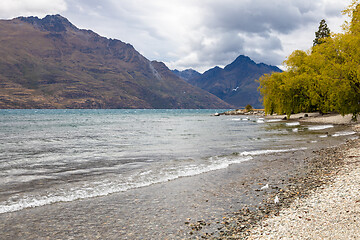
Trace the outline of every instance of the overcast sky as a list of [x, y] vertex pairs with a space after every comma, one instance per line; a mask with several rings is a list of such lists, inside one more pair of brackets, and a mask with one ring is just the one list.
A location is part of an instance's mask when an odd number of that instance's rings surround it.
[[351, 0], [196, 0], [50, 0], [0, 0], [0, 19], [9, 19], [20, 16], [37, 16], [41, 18], [49, 14], [61, 14], [79, 28], [90, 29], [105, 37], [118, 39], [131, 44], [142, 54], [150, 60], [156, 60], [165, 62], [169, 68], [182, 70], [188, 68], [192, 68], [201, 72], [216, 66], [223, 66], [229, 64], [239, 55], [247, 55], [255, 61], [279, 66], [292, 51], [298, 49], [306, 50], [310, 48], [321, 19], [325, 18], [332, 32], [341, 32], [341, 26], [346, 18], [341, 15], [341, 11], [350, 4]]

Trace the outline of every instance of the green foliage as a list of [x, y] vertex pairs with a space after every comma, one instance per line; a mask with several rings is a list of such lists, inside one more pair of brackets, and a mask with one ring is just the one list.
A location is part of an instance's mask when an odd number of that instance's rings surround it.
[[261, 94], [266, 113], [270, 114], [274, 113], [291, 115], [293, 113], [312, 111], [318, 111], [322, 112], [335, 111], [343, 115], [351, 113], [355, 118], [360, 112], [360, 5], [355, 1], [345, 12], [352, 17], [351, 22], [347, 25], [345, 33], [335, 35], [331, 37], [322, 38], [321, 44], [315, 44], [310, 51], [306, 52], [298, 50], [294, 51], [284, 63], [288, 66], [288, 70], [282, 73], [274, 73], [270, 75], [265, 75], [259, 79], [260, 85], [259, 90]]
[[249, 104], [248, 104], [245, 106], [245, 110], [248, 111], [248, 112], [253, 110], [253, 107]]

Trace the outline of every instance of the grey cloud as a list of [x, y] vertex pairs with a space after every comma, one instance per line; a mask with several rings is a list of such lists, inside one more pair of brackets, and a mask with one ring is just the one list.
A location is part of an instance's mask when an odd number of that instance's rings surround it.
[[212, 34], [208, 33], [207, 36], [216, 40], [211, 44], [206, 45], [201, 43], [205, 39], [199, 39], [199, 42], [193, 44], [191, 51], [196, 53], [199, 61], [203, 64], [209, 66], [220, 65], [224, 65], [228, 64], [229, 59], [235, 59], [239, 54], [239, 52], [243, 52], [243, 47], [245, 42], [243, 38], [239, 37], [236, 33], [226, 32], [228, 33], [217, 34], [216, 32]]
[[[148, 58], [167, 62], [178, 63], [180, 67], [190, 67], [197, 68], [212, 67], [216, 65], [225, 65], [231, 62], [240, 54], [245, 54], [257, 62], [263, 62], [275, 65], [279, 65], [289, 53], [284, 51], [282, 36], [293, 34], [300, 29], [313, 28], [318, 25], [319, 20], [328, 16], [339, 16], [344, 3], [334, 0], [327, 4], [329, 0], [274, 0], [270, 1], [262, 0], [224, 0], [220, 1], [214, 0], [185, 1], [175, 0], [170, 4], [164, 0], [151, 1], [109, 0], [100, 1], [94, 0], [79, 0], [73, 1], [67, 0], [69, 8], [67, 14], [77, 22], [103, 35], [130, 43]], [[168, 21], [163, 15], [167, 16], [165, 12], [169, 4], [173, 7], [189, 8], [191, 13], [197, 13], [197, 16], [191, 16], [198, 21], [190, 21], [182, 19]], [[182, 30], [178, 33], [171, 31], [177, 28]], [[84, 9], [80, 14], [76, 6]]]
[[340, 2], [336, 2], [332, 4], [327, 4], [324, 6], [325, 10], [324, 13], [325, 11], [326, 16], [340, 16], [341, 14], [342, 13], [338, 10], [344, 10], [345, 8], [343, 6], [344, 4]]
[[280, 33], [288, 33], [301, 25], [306, 24], [315, 20], [313, 11], [316, 9], [317, 1], [302, 0], [304, 1], [290, 1], [286, 0], [270, 1], [255, 0], [251, 1], [240, 1], [227, 4], [219, 1], [208, 6], [208, 13], [204, 22], [212, 26], [226, 30], [235, 30], [256, 33], [261, 33], [273, 31], [276, 31]]
[[304, 27], [311, 25], [318, 24], [319, 15], [323, 14], [324, 10], [324, 1], [302, 0], [294, 0], [290, 1], [286, 0], [266, 1], [261, 0], [241, 1], [224, 0], [222, 1], [209, 1], [211, 2], [203, 7], [206, 9], [202, 22], [206, 27], [205, 36], [222, 36], [218, 44], [209, 46], [200, 50], [198, 46], [193, 45], [193, 51], [198, 53], [199, 60], [210, 65], [222, 65], [230, 63], [237, 56], [241, 54], [247, 55], [257, 62], [263, 62], [275, 65], [279, 65], [284, 61], [284, 57], [281, 53], [283, 50], [283, 44], [278, 35], [283, 34], [285, 35]]

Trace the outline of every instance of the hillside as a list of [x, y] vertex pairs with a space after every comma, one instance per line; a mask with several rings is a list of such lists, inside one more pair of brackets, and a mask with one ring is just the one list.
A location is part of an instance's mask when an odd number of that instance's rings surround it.
[[260, 95], [257, 89], [260, 85], [255, 80], [260, 78], [263, 74], [274, 72], [282, 72], [279, 68], [261, 63], [257, 64], [248, 57], [242, 55], [224, 68], [216, 67], [205, 72], [200, 76], [189, 80], [190, 83], [207, 91], [217, 96], [226, 102], [239, 108], [244, 107], [249, 104], [257, 108], [263, 108], [259, 100]]
[[65, 18], [59, 15], [49, 15], [42, 19], [35, 17], [22, 17], [11, 20], [0, 20], [0, 108], [229, 108], [229, 105], [213, 95], [188, 83], [174, 74], [162, 63], [150, 61], [140, 54], [130, 45], [118, 40], [104, 38], [89, 30], [80, 30]]

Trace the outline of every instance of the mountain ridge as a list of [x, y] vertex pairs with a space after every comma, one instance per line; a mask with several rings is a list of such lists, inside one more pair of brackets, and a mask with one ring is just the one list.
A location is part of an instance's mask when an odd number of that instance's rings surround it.
[[217, 66], [206, 71], [204, 73], [197, 77], [189, 79], [188, 82], [209, 92], [215, 95], [226, 102], [238, 108], [242, 108], [249, 104], [257, 108], [261, 108], [263, 107], [259, 99], [260, 95], [257, 89], [259, 84], [255, 81], [263, 75], [274, 72], [282, 72], [282, 70], [275, 66], [268, 65], [264, 63], [256, 63], [246, 55], [239, 55], [234, 61], [222, 68]]
[[184, 81], [169, 70], [165, 64], [155, 61], [150, 61], [143, 56], [130, 44], [114, 39], [105, 38], [90, 30], [79, 29], [68, 20], [60, 15], [49, 15], [41, 19], [34, 17], [21, 17], [10, 20], [0, 20], [0, 53], [2, 57], [0, 61], [0, 108], [230, 108], [231, 106], [213, 95]]

